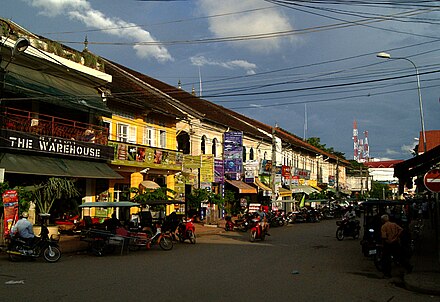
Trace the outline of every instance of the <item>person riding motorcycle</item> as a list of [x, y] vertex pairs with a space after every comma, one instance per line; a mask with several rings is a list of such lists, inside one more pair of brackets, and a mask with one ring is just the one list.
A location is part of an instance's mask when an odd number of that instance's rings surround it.
[[269, 224], [267, 221], [266, 215], [268, 215], [262, 209], [262, 207], [260, 207], [260, 210], [255, 212], [254, 215], [255, 219], [259, 219], [258, 220], [263, 232], [268, 236], [270, 236], [270, 234], [268, 232], [269, 228]]
[[12, 227], [11, 232], [11, 234], [20, 236], [22, 238], [28, 243], [26, 244], [32, 245], [34, 241], [35, 235], [33, 231], [33, 226], [31, 222], [27, 219], [28, 217], [28, 213], [24, 211], [21, 215], [22, 218], [16, 222], [16, 224]]
[[345, 218], [348, 222], [348, 225], [347, 225], [351, 230], [354, 229], [355, 225], [356, 217], [356, 213], [351, 205], [347, 209], [347, 211], [344, 215], [344, 220]]

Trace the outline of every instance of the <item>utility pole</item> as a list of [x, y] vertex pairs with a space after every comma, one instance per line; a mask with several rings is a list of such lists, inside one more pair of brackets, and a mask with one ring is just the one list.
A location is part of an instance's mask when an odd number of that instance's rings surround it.
[[336, 197], [339, 198], [339, 157], [337, 157], [336, 162]]
[[274, 203], [276, 200], [276, 184], [275, 180], [276, 174], [276, 144], [275, 131], [275, 127], [277, 127], [277, 124], [275, 124], [275, 125], [272, 129], [272, 164], [271, 175], [272, 195], [272, 202]]

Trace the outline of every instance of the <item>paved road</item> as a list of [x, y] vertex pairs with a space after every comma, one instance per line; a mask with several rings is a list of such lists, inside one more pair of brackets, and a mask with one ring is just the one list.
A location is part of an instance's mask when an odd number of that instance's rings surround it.
[[[228, 232], [219, 235], [199, 237], [196, 245], [177, 243], [172, 251], [163, 251], [157, 248], [147, 251], [137, 251], [122, 256], [116, 255], [100, 257], [85, 255], [67, 255], [55, 264], [45, 263], [42, 259], [32, 262], [10, 263], [5, 254], [0, 255], [0, 291], [3, 301], [211, 301], [396, 301], [437, 301], [432, 297], [408, 291], [399, 287], [398, 268], [394, 270], [395, 278], [382, 280], [380, 273], [375, 270], [373, 263], [361, 254], [359, 241], [350, 239], [340, 242], [335, 239], [336, 224], [333, 220], [314, 224], [299, 224], [270, 230], [272, 235], [263, 242], [249, 243], [247, 233]], [[20, 282], [16, 284], [6, 284], [10, 281]]]

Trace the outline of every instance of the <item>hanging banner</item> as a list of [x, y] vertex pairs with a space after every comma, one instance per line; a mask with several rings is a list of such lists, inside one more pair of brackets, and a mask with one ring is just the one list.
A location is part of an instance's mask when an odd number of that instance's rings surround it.
[[200, 181], [203, 183], [212, 183], [214, 180], [214, 156], [209, 154], [203, 154], [202, 157], [202, 161], [200, 171]]
[[18, 195], [17, 191], [13, 190], [6, 190], [2, 195], [3, 204], [4, 208], [4, 236], [8, 236], [12, 227], [18, 219], [18, 214], [19, 210], [18, 205]]
[[214, 182], [217, 183], [224, 183], [224, 164], [223, 160], [219, 159], [214, 159]]
[[224, 166], [225, 174], [241, 174], [243, 170], [242, 171], [243, 161], [243, 144], [242, 146], [243, 138], [243, 132], [224, 132]]

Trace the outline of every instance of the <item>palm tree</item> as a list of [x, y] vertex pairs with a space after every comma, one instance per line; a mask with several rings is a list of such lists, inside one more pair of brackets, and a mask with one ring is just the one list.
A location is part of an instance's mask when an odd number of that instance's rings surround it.
[[33, 195], [35, 202], [36, 206], [41, 214], [49, 214], [50, 211], [55, 201], [64, 198], [71, 198], [81, 195], [77, 189], [73, 180], [62, 178], [58, 178], [52, 177], [45, 182], [34, 186]]

